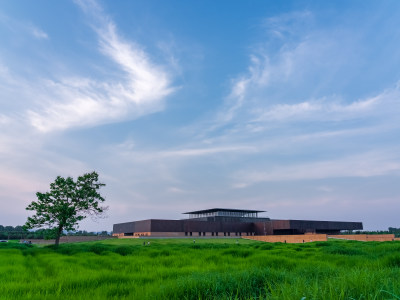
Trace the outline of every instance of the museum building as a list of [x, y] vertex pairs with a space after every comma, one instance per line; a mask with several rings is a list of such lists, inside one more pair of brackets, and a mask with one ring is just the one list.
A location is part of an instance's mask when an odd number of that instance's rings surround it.
[[324, 221], [300, 220], [278, 220], [265, 217], [259, 217], [258, 214], [266, 211], [234, 209], [213, 208], [209, 209], [183, 213], [189, 216], [187, 219], [175, 220], [170, 220], [152, 219], [114, 224], [113, 227], [113, 235], [119, 237], [232, 237], [262, 235], [288, 235], [314, 233], [333, 234], [338, 234], [342, 231], [355, 230], [363, 230], [362, 222]]

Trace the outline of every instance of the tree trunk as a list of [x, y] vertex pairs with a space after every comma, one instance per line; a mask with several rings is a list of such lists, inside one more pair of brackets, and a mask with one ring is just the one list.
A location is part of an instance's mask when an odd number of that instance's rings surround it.
[[55, 246], [58, 247], [59, 245], [59, 243], [62, 231], [62, 226], [59, 226], [57, 230], [57, 233], [55, 241]]
[[58, 233], [55, 240], [55, 246], [57, 246], [58, 248], [59, 244], [60, 236]]

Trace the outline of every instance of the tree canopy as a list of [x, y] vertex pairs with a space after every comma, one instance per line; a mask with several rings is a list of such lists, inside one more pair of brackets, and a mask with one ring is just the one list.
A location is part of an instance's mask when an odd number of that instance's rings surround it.
[[107, 208], [100, 205], [106, 200], [99, 194], [99, 189], [106, 184], [98, 182], [98, 175], [95, 171], [78, 177], [75, 182], [72, 177], [64, 178], [58, 175], [54, 182], [50, 184], [50, 191], [45, 193], [36, 192], [37, 201], [32, 201], [26, 208], [26, 210], [36, 211], [35, 215], [29, 217], [24, 227], [29, 229], [38, 228], [50, 228], [54, 230], [55, 237], [57, 246], [61, 235], [64, 230], [72, 231], [77, 229], [79, 221], [83, 220], [88, 216], [97, 217], [104, 213]]

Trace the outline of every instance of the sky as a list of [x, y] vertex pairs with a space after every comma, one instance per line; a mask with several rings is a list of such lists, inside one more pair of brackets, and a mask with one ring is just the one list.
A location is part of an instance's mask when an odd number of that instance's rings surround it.
[[265, 210], [262, 216], [274, 219], [292, 219], [360, 221], [366, 230], [384, 230], [390, 227], [400, 227], [400, 22], [400, 1], [210, 1], [130, 1], [60, 0], [14, 1], [0, 0], [0, 225], [23, 225], [31, 212], [24, 210], [28, 204], [36, 199], [35, 192], [48, 192], [50, 183], [58, 176], [74, 178], [88, 172], [97, 171], [101, 182], [107, 184], [101, 191], [109, 208], [104, 218], [83, 220], [79, 229], [93, 231], [112, 230], [112, 224], [150, 218], [167, 219], [185, 218], [183, 212], [211, 208], [231, 208]]

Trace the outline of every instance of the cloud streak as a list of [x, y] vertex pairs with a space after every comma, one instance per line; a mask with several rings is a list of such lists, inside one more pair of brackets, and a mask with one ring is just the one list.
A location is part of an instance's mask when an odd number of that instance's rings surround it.
[[31, 32], [34, 37], [38, 39], [49, 39], [49, 37], [47, 33], [40, 29], [36, 27], [32, 26], [31, 25], [30, 30]]
[[[119, 67], [122, 79], [118, 81], [112, 80], [108, 82], [79, 77], [73, 78], [62, 78], [58, 80], [48, 80], [43, 83], [49, 93], [40, 98], [47, 99], [40, 108], [28, 110], [27, 115], [30, 123], [38, 130], [42, 132], [48, 132], [56, 130], [63, 130], [73, 127], [95, 126], [101, 124], [131, 120], [141, 116], [163, 110], [165, 100], [174, 90], [171, 84], [171, 75], [164, 68], [153, 63], [147, 54], [136, 44], [123, 39], [118, 33], [116, 25], [103, 13], [97, 2], [90, 1], [88, 2], [77, 2], [82, 9], [93, 19], [91, 26], [95, 29], [99, 43], [99, 50]], [[53, 97], [58, 100], [54, 102]]]
[[47, 33], [42, 29], [33, 24], [29, 23], [22, 22], [20, 21], [4, 15], [0, 13], [0, 22], [4, 24], [9, 30], [13, 32], [19, 30], [17, 31], [23, 32], [30, 35], [35, 38], [40, 40], [43, 39], [49, 39], [49, 37]]
[[266, 182], [291, 181], [304, 180], [316, 180], [330, 178], [357, 177], [368, 177], [388, 175], [392, 174], [396, 175], [400, 175], [400, 166], [398, 150], [391, 152], [368, 152], [341, 158], [331, 160], [319, 161], [289, 165], [271, 166], [262, 168], [270, 171], [257, 171], [253, 170], [237, 172], [234, 177], [236, 182], [234, 185], [235, 188], [244, 188], [256, 184]]
[[278, 104], [266, 109], [255, 109], [253, 112], [256, 117], [254, 122], [259, 122], [282, 121], [288, 122], [303, 121], [314, 121], [316, 120], [323, 121], [356, 119], [377, 116], [385, 115], [394, 109], [398, 110], [400, 107], [400, 92], [398, 88], [393, 88], [387, 90], [376, 96], [366, 99], [355, 101], [351, 103], [342, 103], [334, 99], [325, 99], [313, 101], [312, 100], [294, 104]]
[[[297, 124], [296, 130], [311, 134], [318, 132], [320, 127], [327, 131], [347, 130], [352, 131], [373, 125], [382, 128], [388, 128], [384, 124], [395, 125], [400, 108], [400, 92], [399, 85], [388, 87], [380, 92], [375, 91], [359, 98], [346, 96], [344, 92], [345, 84], [339, 76], [345, 77], [348, 66], [352, 64], [353, 54], [361, 47], [352, 37], [352, 32], [348, 31], [344, 34], [338, 30], [334, 31], [330, 28], [315, 29], [315, 16], [309, 10], [284, 14], [267, 19], [262, 25], [268, 36], [264, 41], [252, 47], [247, 71], [232, 80], [230, 90], [227, 94], [224, 104], [215, 115], [214, 119], [203, 123], [201, 138], [213, 137], [213, 139], [228, 140], [246, 139], [250, 136], [264, 132], [272, 133], [281, 130], [280, 135]], [[340, 32], [341, 43], [335, 38]], [[351, 126], [345, 123], [350, 121], [354, 121]], [[197, 126], [196, 131], [200, 131]]]

